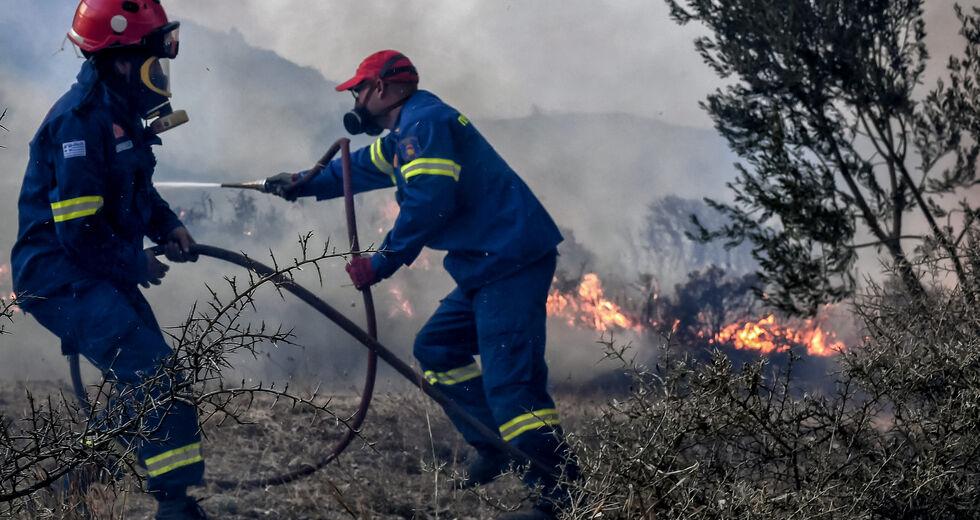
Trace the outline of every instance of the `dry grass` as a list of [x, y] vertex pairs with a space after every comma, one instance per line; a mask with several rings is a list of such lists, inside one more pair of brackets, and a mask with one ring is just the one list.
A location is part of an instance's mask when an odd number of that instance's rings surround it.
[[[492, 519], [503, 511], [517, 507], [527, 493], [513, 474], [477, 491], [453, 491], [451, 477], [462, 469], [469, 450], [437, 405], [411, 390], [401, 394], [376, 396], [361, 439], [334, 463], [315, 475], [287, 485], [260, 489], [218, 489], [213, 484], [195, 491], [206, 511], [216, 518], [229, 519], [280, 518], [357, 519]], [[328, 417], [316, 416], [308, 408], [291, 408], [283, 404], [270, 408], [268, 400], [257, 404], [244, 416], [253, 424], [218, 423], [218, 416], [206, 428], [207, 475], [216, 479], [254, 478], [271, 475], [318, 458], [341, 436], [344, 427]], [[60, 492], [44, 492], [34, 499], [35, 508], [16, 518], [77, 519], [78, 501], [84, 501], [94, 520], [152, 518], [154, 500], [139, 491], [129, 478], [114, 489], [97, 485], [82, 499]], [[597, 401], [568, 395], [558, 397], [567, 424], [572, 430], [583, 429], [599, 408]], [[0, 401], [14, 409], [22, 399], [25, 386], [37, 394], [70, 390], [51, 383], [9, 385], [0, 392]], [[335, 397], [330, 406], [340, 414], [353, 410], [356, 400], [352, 397]]]

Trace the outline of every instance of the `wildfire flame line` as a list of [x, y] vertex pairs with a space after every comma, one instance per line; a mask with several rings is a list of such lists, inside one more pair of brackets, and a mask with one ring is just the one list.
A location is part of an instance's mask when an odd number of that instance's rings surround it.
[[[805, 347], [807, 355], [817, 357], [827, 357], [843, 352], [845, 344], [837, 339], [835, 333], [823, 329], [812, 320], [792, 321], [785, 324], [779, 323], [774, 315], [770, 314], [755, 321], [739, 321], [726, 325], [719, 333], [699, 332], [698, 336], [707, 340], [708, 344], [725, 345], [736, 349], [756, 351], [764, 355], [788, 351], [795, 346]], [[561, 319], [571, 327], [583, 327], [603, 332], [611, 330], [629, 330], [644, 331], [648, 325], [631, 317], [618, 305], [606, 297], [599, 276], [592, 272], [583, 276], [575, 290], [565, 293], [552, 288], [547, 301], [547, 311], [549, 316]], [[674, 327], [679, 323], [675, 319]]]
[[547, 311], [549, 316], [563, 317], [570, 326], [580, 325], [600, 331], [606, 331], [614, 328], [623, 329], [638, 329], [643, 328], [624, 313], [619, 306], [605, 297], [601, 281], [596, 273], [589, 273], [584, 275], [577, 288], [575, 296], [563, 294], [556, 289], [552, 289], [547, 300]]
[[835, 334], [825, 332], [811, 320], [804, 320], [804, 328], [800, 329], [778, 324], [774, 315], [771, 314], [755, 322], [733, 323], [724, 327], [710, 342], [730, 345], [739, 350], [754, 350], [764, 354], [787, 351], [794, 345], [805, 346], [808, 356], [825, 357], [834, 355], [846, 349], [844, 343], [836, 340]]

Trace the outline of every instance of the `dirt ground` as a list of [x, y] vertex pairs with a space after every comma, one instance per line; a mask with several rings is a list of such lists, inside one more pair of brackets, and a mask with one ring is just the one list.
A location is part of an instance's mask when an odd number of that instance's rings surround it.
[[[337, 461], [314, 475], [286, 485], [253, 490], [230, 488], [221, 490], [213, 483], [193, 491], [210, 517], [224, 519], [403, 519], [491, 519], [506, 510], [518, 507], [527, 494], [514, 474], [474, 491], [454, 491], [450, 481], [453, 474], [462, 471], [470, 452], [438, 406], [413, 389], [401, 393], [376, 396], [361, 437]], [[308, 411], [260, 402], [247, 415], [252, 424], [214, 423], [205, 424], [207, 476], [216, 480], [248, 479], [272, 475], [286, 468], [295, 468], [320, 457], [345, 430], [334, 419], [317, 416]], [[152, 518], [154, 501], [139, 491], [131, 478], [112, 488], [96, 486], [80, 499], [59, 493], [43, 493], [37, 508], [16, 518], [85, 519], [77, 513], [79, 500], [83, 500], [93, 519], [129, 519]], [[563, 390], [556, 396], [566, 429], [585, 435], [589, 421], [602, 405], [603, 398], [569, 394]], [[18, 409], [28, 388], [37, 395], [71, 390], [59, 383], [25, 383], [0, 387], [0, 403], [6, 414]], [[333, 396], [330, 408], [342, 416], [352, 411], [356, 400], [350, 396]]]

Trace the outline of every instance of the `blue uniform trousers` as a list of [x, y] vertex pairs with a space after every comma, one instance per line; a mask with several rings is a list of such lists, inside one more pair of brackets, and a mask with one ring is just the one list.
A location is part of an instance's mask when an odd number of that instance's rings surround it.
[[[62, 340], [63, 352], [82, 354], [116, 385], [138, 385], [145, 376], [153, 375], [160, 365], [171, 353], [149, 305], [136, 287], [123, 288], [104, 280], [85, 280], [72, 285], [55, 295], [26, 302], [25, 310]], [[156, 430], [145, 440], [139, 440], [136, 450], [140, 463], [146, 466], [149, 491], [175, 491], [201, 483], [204, 471], [196, 409], [184, 403], [173, 401], [168, 411], [159, 410], [146, 416], [145, 423]]]
[[[544, 463], [560, 469], [568, 452], [562, 440], [558, 414], [547, 390], [547, 368], [544, 355], [546, 339], [546, 303], [556, 264], [556, 254], [552, 252], [512, 275], [470, 291], [457, 288], [447, 296], [417, 336], [413, 353], [420, 363], [426, 379], [507, 441]], [[467, 441], [483, 454], [493, 456], [496, 451], [487, 439], [450, 412], [449, 417]], [[529, 477], [532, 483], [553, 484], [548, 476], [531, 471]], [[480, 355], [480, 365], [475, 362], [474, 355]]]

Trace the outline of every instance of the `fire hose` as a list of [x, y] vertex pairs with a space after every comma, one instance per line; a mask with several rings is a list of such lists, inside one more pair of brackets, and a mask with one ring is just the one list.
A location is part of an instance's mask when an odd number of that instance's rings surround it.
[[[556, 469], [541, 462], [503, 440], [498, 433], [470, 414], [440, 390], [430, 384], [415, 370], [378, 341], [373, 299], [369, 287], [362, 290], [367, 321], [367, 332], [310, 291], [273, 269], [240, 253], [205, 244], [195, 244], [190, 247], [191, 254], [213, 258], [237, 265], [273, 282], [278, 287], [294, 295], [334, 323], [368, 349], [367, 373], [358, 408], [347, 424], [347, 432], [327, 455], [309, 465], [274, 476], [243, 481], [213, 480], [214, 484], [220, 488], [248, 489], [285, 484], [315, 473], [337, 458], [351, 443], [358, 434], [367, 414], [373, 391], [379, 357], [407, 380], [442, 406], [450, 414], [457, 416], [480, 433], [500, 450], [518, 461], [526, 462], [545, 474], [555, 473]], [[309, 172], [300, 179], [301, 183], [308, 182], [319, 173], [338, 151], [342, 150], [343, 180], [348, 233], [353, 254], [360, 252], [357, 234], [350, 175], [349, 140], [345, 138], [337, 141]], [[69, 362], [71, 379], [76, 396], [85, 410], [90, 409], [85, 389], [81, 379], [78, 355], [70, 355]], [[155, 255], [164, 254], [163, 245], [152, 248]]]

